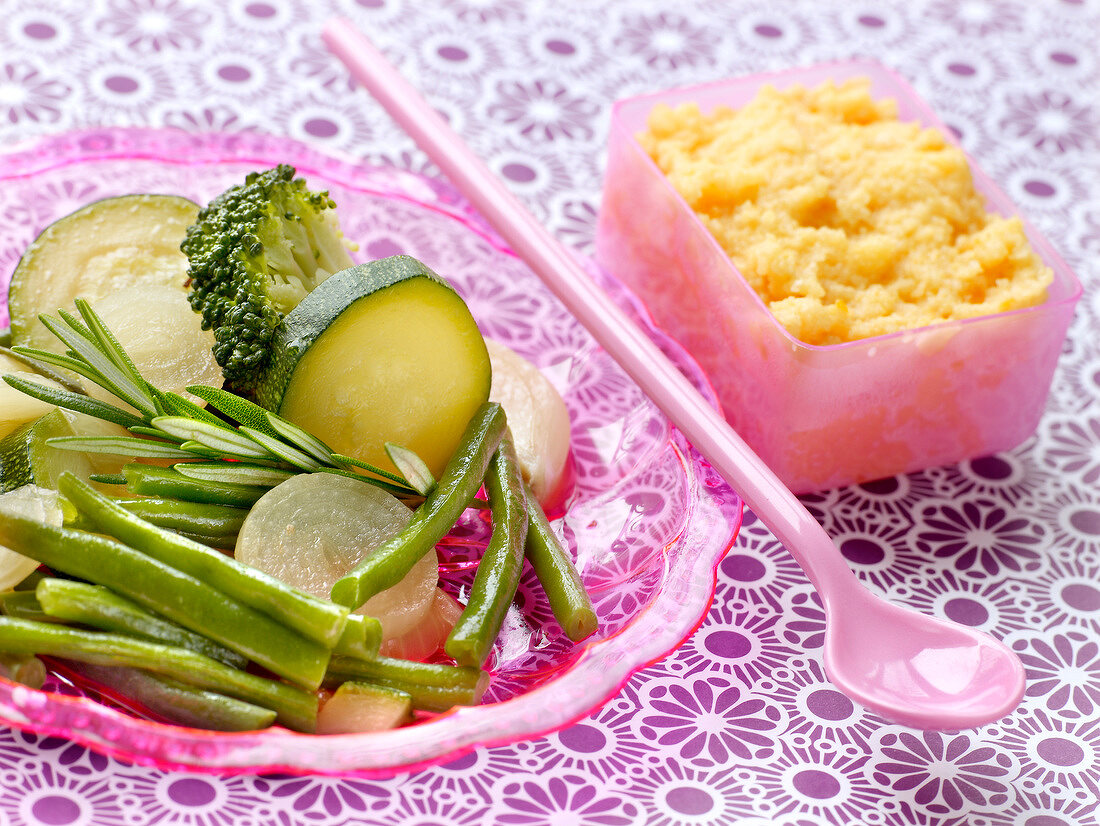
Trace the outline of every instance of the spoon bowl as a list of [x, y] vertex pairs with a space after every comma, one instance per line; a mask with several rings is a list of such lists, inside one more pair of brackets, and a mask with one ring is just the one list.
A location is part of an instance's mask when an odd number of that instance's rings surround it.
[[1001, 643], [982, 632], [909, 610], [876, 597], [852, 578], [852, 585], [839, 601], [833, 593], [826, 608], [825, 669], [830, 680], [849, 697], [891, 721], [922, 729], [958, 730], [991, 722], [1014, 710], [1024, 693], [1024, 671], [1018, 658]]

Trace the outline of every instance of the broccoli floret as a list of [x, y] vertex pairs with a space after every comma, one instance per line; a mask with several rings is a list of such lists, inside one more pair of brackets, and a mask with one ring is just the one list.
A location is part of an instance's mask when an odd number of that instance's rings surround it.
[[216, 341], [213, 352], [230, 389], [247, 396], [270, 356], [270, 344], [280, 322], [315, 286], [330, 275], [353, 265], [336, 218], [335, 205], [327, 193], [310, 191], [291, 165], [280, 165], [273, 169], [248, 174], [243, 185], [232, 186], [200, 210], [196, 223], [190, 226], [180, 248], [189, 261], [188, 281], [190, 306], [202, 316], [202, 328], [213, 329]]

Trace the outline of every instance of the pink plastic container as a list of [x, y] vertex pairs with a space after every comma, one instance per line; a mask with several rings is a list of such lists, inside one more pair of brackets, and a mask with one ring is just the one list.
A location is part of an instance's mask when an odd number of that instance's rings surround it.
[[[600, 264], [638, 293], [658, 323], [692, 353], [715, 386], [728, 421], [794, 492], [808, 492], [914, 471], [1012, 448], [1033, 433], [1047, 396], [1055, 365], [1081, 286], [1047, 241], [1024, 221], [1032, 246], [1055, 274], [1046, 302], [1040, 306], [829, 346], [811, 346], [792, 337], [776, 320], [707, 230], [636, 141], [654, 104], [696, 102], [704, 112], [719, 104], [740, 108], [766, 83], [782, 88], [798, 83], [807, 86], [859, 76], [871, 77], [873, 97], [897, 99], [900, 120], [913, 120], [951, 134], [904, 80], [875, 62], [854, 61], [736, 79], [622, 100], [613, 107], [607, 170], [597, 234], [597, 256]], [[990, 210], [1006, 215], [1019, 214], [1005, 194], [971, 161], [974, 182]]]

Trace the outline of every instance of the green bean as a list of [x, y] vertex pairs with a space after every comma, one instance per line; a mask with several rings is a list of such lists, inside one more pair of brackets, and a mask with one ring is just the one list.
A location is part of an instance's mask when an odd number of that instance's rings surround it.
[[311, 731], [315, 724], [318, 699], [314, 693], [279, 682], [235, 669], [191, 651], [122, 635], [82, 630], [0, 616], [0, 651], [19, 654], [33, 654], [59, 657], [99, 665], [120, 665], [146, 669], [190, 685], [220, 693], [276, 711], [277, 721], [295, 730]]
[[45, 622], [58, 621], [45, 612], [33, 591], [13, 591], [0, 594], [0, 606], [4, 615], [25, 619]]
[[267, 487], [234, 483], [191, 479], [172, 469], [138, 463], [131, 463], [123, 467], [123, 474], [130, 492], [140, 496], [163, 497], [199, 503], [217, 504], [236, 507], [250, 507], [270, 489]]
[[525, 554], [546, 594], [551, 610], [568, 637], [575, 642], [585, 639], [598, 629], [598, 620], [589, 597], [571, 560], [555, 534], [543, 510], [528, 485], [525, 489], [527, 499], [528, 527], [525, 544]]
[[378, 654], [382, 638], [382, 629], [380, 621], [376, 618], [360, 614], [349, 614], [343, 634], [333, 650], [333, 655], [337, 654], [367, 658], [373, 657]]
[[[93, 627], [100, 630], [131, 635], [139, 638], [185, 648], [237, 668], [245, 668], [248, 662], [247, 658], [203, 636], [147, 611], [132, 601], [116, 594], [105, 587], [77, 581], [48, 578], [39, 583], [35, 592], [42, 611], [49, 617]], [[26, 620], [33, 617], [22, 615]]]
[[42, 661], [32, 654], [0, 653], [0, 677], [37, 689], [43, 686], [46, 676], [46, 669]]
[[517, 589], [522, 569], [524, 544], [528, 523], [523, 483], [510, 432], [506, 431], [489, 466], [484, 482], [491, 509], [492, 535], [479, 563], [466, 605], [445, 643], [444, 650], [462, 666], [481, 666], [489, 655]]
[[134, 700], [145, 709], [176, 725], [219, 731], [244, 731], [266, 728], [276, 720], [276, 712], [226, 695], [198, 688], [141, 669], [122, 666], [110, 666], [62, 661], [74, 671], [117, 693], [127, 700]]
[[273, 618], [307, 638], [330, 648], [340, 639], [348, 612], [346, 608], [307, 594], [273, 577], [199, 543], [157, 527], [141, 519], [71, 474], [65, 473], [59, 478], [58, 489], [81, 513], [102, 531], [157, 560], [199, 579], [244, 604]]
[[354, 657], [334, 656], [325, 679], [325, 686], [335, 687], [348, 680], [363, 681], [403, 691], [411, 696], [414, 709], [441, 712], [458, 705], [476, 705], [480, 700], [488, 684], [489, 674], [477, 668], [423, 663], [379, 656], [369, 659]]
[[305, 638], [270, 617], [235, 600], [193, 577], [110, 538], [51, 526], [13, 514], [0, 512], [0, 544], [66, 574], [106, 586], [145, 607], [242, 654], [251, 660], [299, 685], [312, 689], [318, 685], [324, 674], [330, 652], [326, 647]]
[[190, 502], [173, 499], [155, 498], [119, 499], [113, 500], [129, 512], [154, 525], [180, 533], [215, 538], [224, 538], [230, 542], [228, 548], [232, 546], [248, 512], [245, 508], [214, 504]]
[[402, 531], [379, 547], [347, 575], [335, 583], [331, 592], [332, 601], [353, 609], [360, 606], [372, 596], [398, 583], [418, 561], [450, 530], [477, 492], [490, 460], [504, 432], [506, 421], [502, 408], [497, 403], [486, 403], [480, 407], [470, 421], [458, 446], [433, 489]]

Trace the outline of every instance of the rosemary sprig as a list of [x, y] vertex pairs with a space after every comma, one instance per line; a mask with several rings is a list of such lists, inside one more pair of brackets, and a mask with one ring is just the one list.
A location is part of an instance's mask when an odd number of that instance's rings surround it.
[[[49, 404], [119, 424], [133, 433], [133, 437], [101, 436], [53, 438], [46, 443], [56, 448], [131, 457], [180, 460], [173, 468], [195, 481], [230, 482], [271, 487], [297, 473], [324, 471], [359, 479], [406, 499], [421, 499], [434, 482], [417, 456], [400, 447], [402, 476], [335, 453], [323, 442], [296, 425], [247, 400], [223, 390], [204, 386], [187, 387], [188, 391], [218, 411], [224, 419], [177, 393], [161, 391], [146, 381], [116, 338], [84, 299], [75, 300], [79, 316], [59, 310], [58, 317], [40, 316], [41, 322], [68, 348], [65, 356], [30, 347], [11, 347], [16, 353], [73, 371], [104, 389], [138, 413], [71, 390], [44, 386], [7, 375], [2, 378], [12, 387]], [[349, 472], [350, 465], [368, 472]]]

